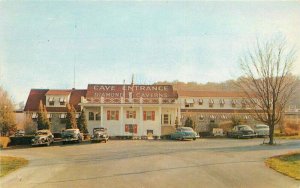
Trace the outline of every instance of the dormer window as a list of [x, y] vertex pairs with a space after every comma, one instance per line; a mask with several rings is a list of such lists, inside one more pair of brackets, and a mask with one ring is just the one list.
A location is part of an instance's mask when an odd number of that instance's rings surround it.
[[61, 98], [59, 99], [60, 105], [65, 105], [66, 103], [66, 98]]
[[209, 107], [212, 108], [214, 104], [214, 100], [213, 99], [209, 99]]
[[50, 106], [54, 106], [54, 97], [49, 97], [49, 100], [48, 101]]
[[185, 99], [185, 107], [193, 107], [194, 105], [194, 99]]
[[220, 107], [224, 107], [225, 101], [224, 99], [220, 99], [219, 103], [220, 101]]
[[235, 108], [237, 103], [238, 102], [234, 99], [233, 101], [232, 99], [232, 107]]
[[199, 105], [203, 105], [203, 99], [199, 99]]
[[246, 99], [242, 100], [241, 105], [242, 103], [242, 108], [246, 108], [246, 100], [244, 100]]

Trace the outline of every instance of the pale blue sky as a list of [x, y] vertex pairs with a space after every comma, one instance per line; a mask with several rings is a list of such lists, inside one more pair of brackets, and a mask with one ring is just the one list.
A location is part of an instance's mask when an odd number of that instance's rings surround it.
[[[265, 38], [276, 35], [285, 36], [290, 44], [295, 45], [299, 50], [300, 40], [300, 2], [294, 2], [152, 2], [127, 2], [123, 3], [113, 2], [80, 1], [76, 2], [51, 1], [47, 2], [29, 1], [25, 2], [11, 1], [1, 1], [0, 6], [0, 83], [12, 96], [15, 102], [26, 101], [30, 88], [39, 88], [68, 89], [73, 87], [73, 64], [76, 63], [76, 88], [86, 89], [88, 83], [122, 83], [124, 78], [128, 83], [133, 72], [138, 83], [150, 84], [156, 81], [169, 81], [178, 80], [186, 82], [193, 81], [204, 83], [209, 81], [218, 82], [236, 78], [239, 74], [238, 63], [238, 58], [248, 46], [252, 44], [256, 37]], [[295, 66], [295, 73], [300, 74], [299, 60]]]

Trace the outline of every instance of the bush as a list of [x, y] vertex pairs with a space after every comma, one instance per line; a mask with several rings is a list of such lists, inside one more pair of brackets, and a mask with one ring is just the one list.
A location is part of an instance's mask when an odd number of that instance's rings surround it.
[[10, 142], [10, 141], [9, 137], [0, 137], [0, 148], [6, 148]]
[[220, 128], [222, 128], [224, 133], [228, 132], [229, 131], [233, 128], [233, 123], [230, 121], [226, 121], [228, 122], [221, 122], [219, 125]]
[[284, 126], [283, 131], [286, 136], [293, 136], [298, 135], [298, 134], [300, 130], [300, 124], [298, 123], [292, 123], [288, 122], [284, 124]]
[[212, 122], [208, 124], [209, 132], [212, 132], [213, 130], [213, 128], [217, 128], [220, 126], [216, 123], [212, 123]]
[[25, 136], [21, 137], [10, 137], [11, 143], [10, 141], [10, 145], [29, 145], [31, 144], [31, 140], [35, 137], [33, 136]]

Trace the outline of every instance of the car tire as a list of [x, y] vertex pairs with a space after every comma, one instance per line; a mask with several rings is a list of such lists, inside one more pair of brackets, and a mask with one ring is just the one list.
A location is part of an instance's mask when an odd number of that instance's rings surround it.
[[196, 139], [197, 138], [193, 138], [194, 142]]

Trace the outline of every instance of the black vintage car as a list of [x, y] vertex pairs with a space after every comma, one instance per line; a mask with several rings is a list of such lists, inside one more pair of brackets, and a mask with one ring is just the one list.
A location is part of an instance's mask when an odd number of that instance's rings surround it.
[[83, 136], [82, 133], [80, 133], [79, 129], [67, 129], [63, 131], [62, 134], [62, 143], [64, 144], [68, 142], [78, 142], [78, 143], [82, 141], [83, 140]]
[[107, 129], [103, 127], [98, 127], [100, 128], [94, 128], [93, 130], [93, 134], [91, 136], [91, 142], [99, 142], [104, 141], [106, 143], [108, 141], [109, 137], [107, 131]]
[[250, 126], [246, 125], [238, 125], [234, 127], [231, 131], [227, 132], [227, 137], [236, 138], [254, 138], [256, 135], [254, 131]]

